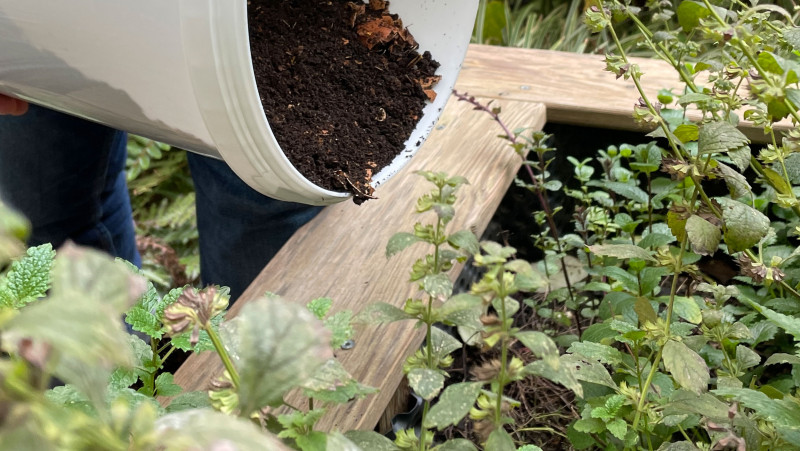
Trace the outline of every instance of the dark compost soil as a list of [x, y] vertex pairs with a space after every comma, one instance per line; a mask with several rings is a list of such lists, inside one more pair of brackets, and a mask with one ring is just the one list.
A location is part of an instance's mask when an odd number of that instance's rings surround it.
[[404, 150], [404, 144], [415, 127], [429, 98], [435, 95], [430, 88], [438, 79], [433, 75], [438, 65], [426, 51], [422, 56], [416, 51], [417, 45], [398, 17], [387, 12], [387, 1], [372, 0], [367, 4], [342, 0], [251, 0], [248, 4], [250, 43], [256, 81], [269, 123], [282, 149], [294, 166], [313, 183], [330, 190], [351, 192], [357, 204], [372, 197], [371, 177]]

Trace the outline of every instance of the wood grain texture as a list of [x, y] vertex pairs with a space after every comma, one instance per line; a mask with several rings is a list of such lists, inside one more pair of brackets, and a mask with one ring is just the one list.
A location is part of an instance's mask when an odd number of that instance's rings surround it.
[[[421, 247], [411, 248], [389, 259], [385, 258], [385, 247], [390, 236], [399, 231], [410, 231], [416, 221], [431, 219], [414, 214], [415, 199], [433, 187], [413, 171], [417, 170], [441, 171], [466, 177], [471, 183], [461, 189], [450, 231], [469, 228], [481, 235], [521, 165], [521, 160], [497, 135], [501, 131], [486, 113], [472, 111], [472, 106], [453, 97], [447, 105], [436, 127], [425, 144], [405, 169], [376, 190], [377, 200], [371, 200], [360, 206], [347, 202], [328, 207], [313, 220], [297, 232], [265, 268], [231, 309], [229, 315], [236, 315], [243, 305], [268, 291], [303, 305], [315, 298], [325, 296], [334, 299], [333, 312], [348, 309], [358, 313], [367, 304], [382, 301], [401, 307], [406, 299], [416, 294], [416, 287], [408, 281], [408, 273], [414, 261], [429, 250]], [[336, 350], [336, 356], [355, 378], [365, 384], [382, 389], [380, 393], [330, 411], [318, 424], [321, 430], [373, 429], [403, 376], [402, 365], [405, 357], [414, 352], [422, 342], [422, 331], [406, 321], [382, 326], [363, 326], [358, 328], [353, 350]], [[190, 357], [176, 373], [175, 381], [187, 391], [207, 389], [209, 382], [221, 374], [222, 366], [215, 353], [202, 353]], [[503, 108], [504, 121], [512, 127], [542, 127], [546, 119], [543, 104], [503, 99], [492, 104]], [[460, 266], [451, 273], [454, 279], [460, 270]]]
[[[543, 50], [521, 49], [481, 45], [470, 45], [456, 87], [473, 95], [492, 98], [545, 103], [547, 110], [547, 115], [550, 122], [614, 129], [650, 131], [635, 123], [632, 118], [633, 107], [640, 96], [631, 80], [615, 79], [615, 75], [604, 70], [605, 64], [603, 55], [579, 54]], [[630, 58], [643, 69], [642, 83], [648, 96], [655, 101], [658, 90], [665, 88], [676, 88], [673, 92], [680, 93], [682, 84], [673, 68], [661, 60], [638, 58]], [[769, 138], [747, 121], [742, 121], [741, 130], [754, 142], [764, 143]], [[786, 129], [791, 124], [786, 120], [777, 125], [776, 130]]]

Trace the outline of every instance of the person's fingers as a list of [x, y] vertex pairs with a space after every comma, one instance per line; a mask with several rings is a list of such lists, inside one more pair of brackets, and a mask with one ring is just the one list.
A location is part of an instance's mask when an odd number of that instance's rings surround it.
[[0, 94], [0, 115], [7, 115], [18, 116], [22, 115], [26, 113], [28, 109], [28, 103], [24, 101], [13, 98]]

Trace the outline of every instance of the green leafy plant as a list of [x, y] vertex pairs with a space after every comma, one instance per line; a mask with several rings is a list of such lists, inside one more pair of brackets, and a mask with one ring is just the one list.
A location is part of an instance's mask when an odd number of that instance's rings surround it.
[[[445, 228], [455, 214], [456, 189], [467, 182], [463, 178], [422, 171], [421, 175], [434, 185], [434, 190], [417, 200], [416, 209], [418, 213], [434, 212], [437, 219], [431, 224], [416, 223], [413, 232], [401, 232], [394, 235], [387, 244], [386, 256], [390, 257], [416, 243], [426, 243], [433, 248], [431, 252], [414, 262], [410, 280], [418, 285], [424, 298], [407, 300], [402, 310], [386, 303], [372, 304], [359, 314], [360, 320], [372, 323], [383, 323], [401, 320], [414, 320], [427, 329], [425, 345], [407, 360], [404, 367], [410, 387], [425, 400], [419, 437], [411, 429], [398, 434], [394, 444], [401, 450], [477, 449], [463, 438], [434, 444], [432, 429], [441, 429], [457, 424], [468, 415], [487, 450], [516, 450], [517, 446], [505, 427], [514, 422], [507, 413], [520, 403], [504, 395], [504, 386], [531, 376], [541, 376], [564, 384], [580, 394], [583, 390], [568, 368], [560, 364], [558, 350], [551, 338], [540, 332], [522, 331], [513, 326], [513, 316], [521, 306], [514, 296], [519, 292], [536, 290], [547, 282], [528, 262], [513, 258], [515, 249], [492, 242], [479, 243], [472, 232], [465, 230], [447, 233]], [[496, 347], [498, 356], [473, 369], [473, 381], [446, 384], [446, 369], [454, 362], [451, 353], [463, 346], [459, 340], [436, 326], [438, 324], [456, 327], [460, 336], [465, 342], [491, 349]], [[473, 255], [475, 265], [485, 270], [482, 278], [473, 285], [469, 293], [454, 294], [452, 283], [446, 272]], [[526, 364], [508, 352], [513, 343], [520, 343], [539, 359]]]
[[[603, 32], [593, 35], [592, 31], [582, 20], [585, 9], [591, 5], [592, 1], [578, 0], [480, 0], [472, 41], [476, 43], [516, 47], [545, 49], [581, 53], [600, 53], [614, 45], [610, 35]], [[673, 1], [649, 1], [646, 6], [638, 10], [651, 20], [651, 25], [659, 29], [664, 28], [669, 29], [675, 22], [671, 8]], [[620, 41], [628, 51], [637, 54], [650, 54], [649, 50], [638, 47], [638, 38], [634, 27], [622, 27]]]
[[186, 158], [186, 152], [162, 143], [132, 135], [128, 140], [126, 172], [137, 236], [137, 244], [143, 260], [142, 274], [153, 282], [160, 293], [189, 284], [197, 285], [199, 277], [199, 244], [195, 213], [195, 193]]
[[[6, 449], [184, 449], [234, 445], [243, 449], [360, 449], [342, 434], [316, 432], [313, 427], [328, 405], [367, 395], [376, 391], [355, 381], [332, 356], [332, 345], [339, 346], [353, 336], [349, 311], [330, 314], [330, 299], [313, 300], [307, 308], [270, 294], [247, 305], [235, 319], [222, 321], [228, 300], [225, 288], [211, 287], [201, 290], [190, 287], [174, 289], [162, 297], [130, 264], [69, 244], [55, 251], [48, 244], [25, 250], [20, 238], [26, 237], [26, 222], [1, 205], [3, 221], [0, 225], [0, 248], [9, 250], [0, 262], [0, 333], [5, 354], [0, 359], [0, 446]], [[175, 349], [216, 351], [225, 365], [226, 372], [210, 391], [183, 393], [171, 374], [163, 370], [164, 362]], [[307, 413], [286, 405], [283, 398], [292, 389], [300, 389], [309, 400]], [[288, 406], [290, 414], [264, 408]]]
[[[589, 28], [609, 34], [617, 52], [606, 56], [607, 71], [633, 81], [641, 96], [633, 118], [656, 129], [649, 135], [658, 141], [636, 146], [624, 145], [599, 151], [597, 159], [580, 160], [570, 157], [577, 186], [565, 190], [578, 204], [574, 216], [575, 234], [547, 236], [546, 228], [536, 242], [545, 252], [544, 268], [571, 252], [584, 264], [585, 276], [548, 295], [550, 306], [532, 300], [529, 305], [539, 310], [571, 309], [579, 329], [582, 316], [590, 322], [560, 361], [574, 370], [586, 396], [577, 402], [582, 414], [567, 434], [575, 448], [638, 449], [794, 449], [797, 438], [798, 401], [795, 359], [786, 357], [797, 353], [798, 274], [796, 269], [798, 209], [795, 170], [798, 135], [797, 52], [793, 15], [775, 5], [718, 4], [703, 0], [659, 5], [661, 16], [648, 16], [627, 2], [599, 2], [585, 12]], [[657, 99], [648, 97], [639, 67], [628, 58], [628, 48], [619, 38], [618, 27], [637, 30], [642, 46], [671, 65], [685, 85], [683, 93], [661, 90]], [[504, 127], [505, 134], [515, 151], [532, 151], [539, 158], [526, 163], [532, 182], [520, 184], [539, 194], [547, 192], [547, 148], [534, 138], [529, 146]], [[762, 128], [771, 142], [753, 154], [749, 140], [737, 127], [740, 117]], [[734, 275], [715, 279], [707, 265], [735, 261]], [[661, 30], [648, 21], [676, 18], [679, 27]], [[543, 202], [537, 221], [546, 222], [554, 212]], [[788, 121], [783, 134], [776, 131], [778, 122]], [[479, 107], [497, 119], [497, 111]]]

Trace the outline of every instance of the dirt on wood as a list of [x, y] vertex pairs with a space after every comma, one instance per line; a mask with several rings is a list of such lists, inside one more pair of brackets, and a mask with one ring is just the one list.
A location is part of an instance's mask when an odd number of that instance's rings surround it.
[[416, 42], [398, 17], [387, 12], [388, 1], [378, 0], [348, 2], [344, 0], [250, 0], [248, 4], [250, 43], [255, 76], [262, 103], [271, 128], [284, 152], [299, 172], [316, 185], [335, 191], [353, 193], [356, 204], [373, 197], [372, 177], [405, 149], [405, 143], [421, 117], [423, 108], [435, 95], [433, 87], [439, 78], [434, 73], [438, 65], [428, 52], [419, 55]]

